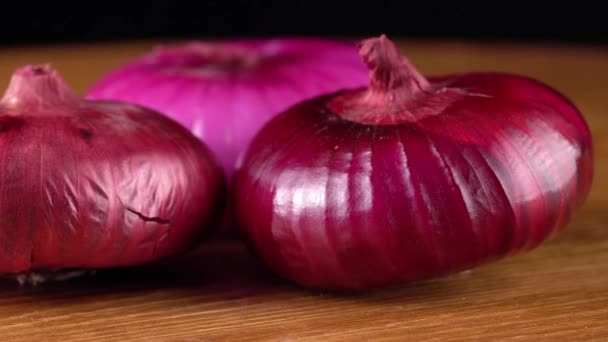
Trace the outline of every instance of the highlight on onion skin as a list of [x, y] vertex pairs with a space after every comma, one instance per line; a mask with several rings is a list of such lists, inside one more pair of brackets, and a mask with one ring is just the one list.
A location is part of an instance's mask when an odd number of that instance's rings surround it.
[[428, 78], [422, 76], [385, 36], [362, 41], [360, 45], [361, 56], [370, 69], [371, 82], [368, 87], [330, 94], [304, 102], [272, 119], [254, 138], [233, 181], [232, 198], [240, 231], [254, 251], [278, 274], [306, 287], [332, 290], [349, 289], [360, 290], [381, 288], [448, 275], [535, 248], [565, 228], [573, 214], [586, 201], [593, 178], [592, 138], [582, 115], [569, 100], [547, 85], [524, 76], [501, 73], [469, 73]]
[[209, 149], [182, 126], [157, 112], [130, 104], [108, 101], [86, 101], [75, 96], [58, 73], [49, 66], [26, 65], [15, 72], [0, 104], [0, 242], [0, 274], [14, 276], [25, 282], [39, 282], [48, 278], [57, 279], [81, 270], [140, 265], [183, 252], [193, 247], [211, 231], [225, 198], [225, 183], [222, 171]]
[[344, 89], [365, 86], [369, 80], [367, 70], [358, 55], [356, 47], [347, 42], [315, 38], [293, 38], [247, 39], [184, 42], [160, 46], [154, 50], [131, 60], [105, 75], [92, 86], [85, 97], [92, 99], [106, 99], [123, 101], [155, 109], [180, 123], [209, 146], [219, 160], [229, 182], [239, 157], [248, 145], [253, 136], [270, 118], [305, 99]]

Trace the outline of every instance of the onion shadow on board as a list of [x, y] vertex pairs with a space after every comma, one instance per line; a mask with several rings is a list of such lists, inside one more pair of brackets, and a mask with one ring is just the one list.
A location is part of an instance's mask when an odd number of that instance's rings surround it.
[[262, 264], [260, 260], [250, 254], [240, 241], [215, 239], [204, 243], [188, 254], [172, 257], [150, 264], [140, 266], [94, 270], [94, 274], [89, 274], [61, 281], [53, 280], [36, 285], [26, 284], [20, 286], [14, 277], [5, 277], [0, 280], [0, 295], [4, 296], [59, 297], [65, 294], [67, 300], [77, 301], [83, 298], [101, 295], [130, 295], [134, 296], [158, 290], [165, 290], [169, 292], [184, 292], [212, 301], [218, 299], [233, 300], [266, 295], [282, 291], [290, 286], [287, 282], [280, 280]]

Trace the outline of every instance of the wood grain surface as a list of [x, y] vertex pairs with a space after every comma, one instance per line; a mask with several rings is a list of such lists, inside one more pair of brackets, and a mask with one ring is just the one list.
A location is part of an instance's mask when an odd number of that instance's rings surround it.
[[[586, 206], [576, 215], [566, 231], [534, 251], [479, 268], [470, 272], [371, 293], [341, 294], [308, 291], [274, 277], [237, 242], [212, 241], [190, 256], [140, 268], [102, 271], [91, 277], [34, 288], [21, 288], [11, 281], [0, 281], [0, 341], [378, 341], [454, 341], [458, 340], [571, 341], [608, 340], [608, 192], [608, 53], [608, 48], [477, 43], [404, 41], [400, 46], [424, 73], [435, 74], [473, 70], [497, 70], [521, 73], [541, 79], [571, 97], [583, 112], [595, 137], [596, 175], [592, 192]], [[7, 49], [0, 50], [0, 85], [4, 88], [13, 69], [25, 63], [52, 63], [78, 92], [82, 92], [102, 73], [153, 46], [151, 42], [124, 43]]]

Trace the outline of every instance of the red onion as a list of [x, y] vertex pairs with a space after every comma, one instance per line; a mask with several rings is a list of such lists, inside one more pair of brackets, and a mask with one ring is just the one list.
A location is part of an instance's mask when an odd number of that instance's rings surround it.
[[77, 269], [83, 270], [136, 265], [150, 262], [187, 250], [202, 238], [210, 228], [223, 202], [225, 187], [222, 172], [208, 148], [182, 126], [161, 114], [129, 104], [108, 101], [100, 102], [79, 99], [71, 91], [56, 71], [47, 66], [26, 66], [16, 71], [0, 104], [0, 216], [2, 220], [0, 227], [0, 274], [16, 276], [22, 281], [36, 282], [47, 277], [59, 277]]
[[309, 38], [292, 38], [288, 39], [259, 39], [210, 42], [198, 41], [161, 47], [154, 51], [137, 58], [114, 70], [97, 82], [88, 93], [89, 99], [115, 99], [153, 108], [176, 120], [205, 142], [219, 158], [229, 181], [239, 155], [249, 143], [254, 134], [268, 119], [291, 106], [307, 98], [347, 88], [364, 86], [368, 81], [368, 72], [359, 57], [355, 47], [344, 42]]
[[447, 275], [534, 248], [565, 227], [574, 211], [582, 205], [589, 192], [593, 173], [592, 140], [584, 119], [571, 102], [549, 86], [527, 77], [501, 73], [470, 73], [427, 78], [420, 74], [385, 36], [362, 41], [359, 52], [370, 70], [371, 80], [368, 88], [338, 92], [306, 101], [272, 119], [254, 138], [233, 181], [233, 202], [240, 229], [254, 250], [277, 273], [304, 286], [325, 289], [368, 289], [390, 286]]

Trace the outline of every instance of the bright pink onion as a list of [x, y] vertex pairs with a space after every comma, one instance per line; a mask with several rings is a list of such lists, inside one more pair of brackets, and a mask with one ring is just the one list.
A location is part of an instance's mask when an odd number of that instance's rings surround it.
[[250, 244], [269, 266], [282, 276], [309, 287], [328, 289], [369, 289], [436, 277], [468, 269], [539, 245], [565, 226], [574, 211], [583, 204], [589, 192], [593, 174], [592, 141], [588, 127], [574, 105], [556, 91], [537, 81], [521, 76], [498, 73], [470, 73], [425, 79], [385, 36], [363, 41], [360, 52], [371, 73], [370, 87], [320, 97], [301, 104], [271, 120], [253, 140], [233, 183], [233, 200], [240, 228]]
[[0, 211], [0, 242], [0, 275], [17, 275], [19, 280], [36, 282], [48, 276], [53, 277], [75, 269], [90, 269], [136, 265], [151, 262], [189, 249], [209, 231], [223, 202], [225, 185], [221, 170], [208, 149], [185, 128], [163, 115], [134, 105], [115, 102], [97, 102], [81, 100], [74, 95], [56, 71], [47, 66], [25, 66], [14, 73], [8, 88], [0, 102]]
[[133, 60], [113, 71], [97, 82], [88, 93], [89, 99], [115, 99], [153, 108], [173, 118], [189, 129], [206, 143], [220, 160], [229, 181], [239, 155], [246, 147], [255, 133], [268, 119], [307, 98], [343, 89], [363, 86], [369, 81], [367, 70], [361, 61], [354, 46], [345, 42], [308, 38], [291, 38], [287, 39], [260, 39], [208, 42], [198, 41], [161, 47], [152, 52]]

